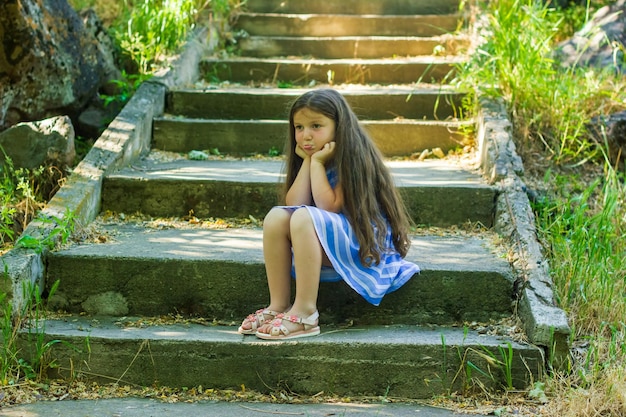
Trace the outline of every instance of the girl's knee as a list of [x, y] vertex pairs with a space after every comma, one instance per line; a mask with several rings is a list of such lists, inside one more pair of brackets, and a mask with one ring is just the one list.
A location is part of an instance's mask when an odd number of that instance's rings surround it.
[[290, 221], [291, 213], [287, 210], [275, 207], [270, 210], [264, 219], [263, 226], [264, 230], [276, 229], [283, 230], [288, 230]]
[[306, 208], [300, 208], [293, 212], [290, 219], [290, 230], [293, 232], [299, 230], [308, 230], [313, 229], [313, 221], [310, 214]]

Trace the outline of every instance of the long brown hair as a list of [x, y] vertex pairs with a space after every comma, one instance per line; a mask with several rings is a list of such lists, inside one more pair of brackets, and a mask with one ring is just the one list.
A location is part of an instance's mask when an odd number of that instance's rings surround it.
[[[283, 192], [283, 202], [287, 191], [294, 181], [303, 161], [295, 152], [296, 147], [294, 121], [294, 114], [304, 108], [320, 113], [335, 121], [336, 130], [334, 139], [336, 143], [335, 152], [332, 160], [327, 163], [336, 166], [339, 182], [342, 186], [344, 197], [343, 211], [353, 228], [360, 246], [359, 254], [362, 265], [379, 264], [384, 247], [387, 227], [385, 219], [389, 222], [392, 230], [393, 245], [402, 257], [406, 256], [410, 245], [408, 234], [410, 222], [405, 206], [394, 184], [390, 171], [384, 163], [383, 156], [361, 124], [344, 97], [333, 89], [324, 88], [310, 91], [297, 98], [291, 108], [289, 116], [289, 136], [285, 151], [286, 155], [286, 180]], [[373, 226], [380, 232], [376, 233]]]

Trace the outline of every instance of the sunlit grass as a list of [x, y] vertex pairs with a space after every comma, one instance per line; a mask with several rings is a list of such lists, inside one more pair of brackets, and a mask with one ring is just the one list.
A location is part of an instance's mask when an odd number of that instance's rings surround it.
[[551, 257], [562, 262], [553, 262], [552, 268], [560, 302], [572, 312], [575, 328], [582, 334], [610, 331], [611, 326], [618, 328], [626, 317], [626, 263], [624, 259], [626, 252], [626, 209], [624, 205], [625, 193], [624, 178], [609, 167], [604, 177], [597, 179], [580, 192], [560, 189], [561, 195], [547, 205], [539, 207], [539, 220], [542, 236], [546, 239], [548, 252]]
[[535, 165], [533, 157], [539, 155], [541, 160], [550, 162], [551, 169], [545, 164], [534, 172], [544, 169], [547, 194], [535, 207], [539, 234], [549, 260], [558, 303], [568, 314], [572, 328], [572, 358], [569, 369], [554, 372], [548, 377], [547, 388], [551, 398], [545, 415], [572, 416], [626, 415], [626, 219], [624, 174], [607, 157], [606, 140], [590, 136], [589, 123], [596, 117], [626, 109], [626, 80], [608, 71], [577, 68], [563, 68], [551, 58], [557, 39], [563, 39], [563, 30], [570, 31], [572, 22], [581, 22], [591, 14], [589, 9], [580, 9], [577, 16], [570, 10], [565, 14], [537, 1], [503, 0], [489, 3], [486, 7], [485, 41], [471, 60], [461, 71], [461, 84], [479, 86], [484, 95], [504, 98], [512, 121], [514, 138], [526, 164]]
[[186, 41], [188, 32], [193, 29], [199, 9], [196, 0], [149, 0], [135, 1], [125, 0], [127, 13], [123, 14], [118, 22], [113, 28], [114, 35], [123, 52], [131, 58], [138, 66], [141, 73], [148, 73], [152, 71], [152, 65], [158, 64], [168, 53], [172, 53]]
[[88, 8], [93, 8], [108, 28], [123, 58], [132, 63], [137, 68], [128, 68], [128, 64], [122, 65], [132, 73], [150, 74], [164, 65], [164, 60], [169, 56], [176, 53], [187, 40], [189, 33], [195, 28], [198, 23], [201, 12], [207, 10], [216, 15], [223, 16], [228, 16], [231, 11], [246, 2], [239, 0], [118, 0], [114, 1], [92, 0], [69, 0], [70, 4], [77, 10]]
[[461, 79], [471, 85], [479, 85], [483, 93], [489, 96], [504, 97], [508, 104], [511, 118], [515, 125], [515, 137], [522, 149], [540, 150], [547, 153], [552, 160], [559, 164], [567, 163], [572, 164], [591, 159], [601, 159], [603, 143], [593, 139], [589, 133], [589, 121], [596, 116], [609, 114], [626, 108], [626, 82], [611, 72], [577, 68], [563, 68], [552, 59], [555, 39], [559, 36], [562, 22], [562, 13], [538, 1], [503, 0], [489, 3], [487, 23], [484, 33], [486, 40], [478, 49], [466, 67], [461, 68]]

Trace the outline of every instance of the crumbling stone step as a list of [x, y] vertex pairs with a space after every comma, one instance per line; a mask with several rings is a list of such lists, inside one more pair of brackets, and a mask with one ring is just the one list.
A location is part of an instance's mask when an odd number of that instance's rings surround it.
[[347, 14], [368, 15], [372, 14], [391, 15], [418, 15], [441, 14], [451, 14], [459, 12], [459, 0], [422, 0], [418, 1], [412, 0], [309, 0], [305, 1], [297, 0], [252, 0], [245, 3], [246, 10], [250, 12], [259, 13], [329, 14]]
[[[165, 219], [148, 224], [116, 223], [102, 229], [110, 232], [108, 242], [76, 245], [49, 254], [46, 283], [49, 287], [58, 279], [62, 280], [49, 307], [75, 313], [85, 312], [96, 316], [155, 316], [171, 314], [198, 315], [207, 319], [238, 322], [250, 312], [262, 307], [269, 301], [262, 251], [262, 231], [259, 227], [216, 229], [199, 225], [175, 226]], [[343, 282], [321, 283], [318, 306], [323, 324], [352, 322], [360, 324], [445, 324], [478, 321], [508, 317], [512, 314], [514, 276], [511, 267], [487, 233], [481, 237], [461, 235], [435, 236], [418, 234], [412, 237], [412, 246], [406, 258], [419, 264], [422, 271], [397, 291], [387, 294], [378, 308], [370, 305]]]
[[[184, 159], [170, 162], [139, 161], [133, 166], [107, 176], [103, 182], [102, 209], [114, 212], [131, 214], [136, 212], [159, 217], [187, 216], [190, 212], [201, 218], [216, 217], [237, 217], [246, 218], [251, 215], [260, 219], [276, 204], [281, 176], [282, 160], [218, 160], [196, 161]], [[416, 224], [447, 226], [462, 224], [468, 222], [478, 222], [488, 227], [492, 224], [494, 205], [497, 190], [484, 182], [480, 176], [450, 162], [432, 160], [428, 161], [393, 161], [387, 162], [394, 178], [404, 197], [409, 211]]]
[[238, 15], [236, 25], [236, 30], [242, 30], [252, 35], [259, 36], [315, 36], [319, 37], [338, 36], [436, 36], [455, 31], [459, 25], [459, 15], [363, 15], [323, 14], [243, 13]]
[[425, 56], [420, 57], [384, 59], [346, 59], [324, 60], [297, 58], [289, 59], [271, 59], [243, 57], [234, 57], [223, 59], [208, 57], [200, 62], [200, 71], [204, 79], [211, 82], [224, 81], [247, 83], [269, 83], [274, 86], [278, 81], [295, 85], [308, 85], [312, 83], [333, 84], [408, 84], [419, 82], [427, 82], [438, 83], [453, 79], [455, 65], [465, 61], [465, 57], [453, 56], [447, 57]]
[[[55, 362], [60, 373], [71, 371], [82, 378], [104, 382], [116, 381], [144, 386], [197, 387], [240, 390], [244, 387], [262, 392], [274, 392], [284, 389], [297, 393], [313, 395], [319, 393], [356, 396], [360, 395], [419, 399], [461, 390], [479, 381], [482, 389], [500, 388], [507, 385], [504, 371], [511, 371], [513, 387], [523, 389], [540, 377], [538, 370], [542, 368], [542, 354], [540, 349], [501, 337], [482, 334], [470, 329], [456, 328], [424, 328], [413, 325], [335, 328], [322, 327], [322, 335], [288, 343], [260, 341], [253, 336], [238, 335], [235, 327], [192, 324], [152, 325], [147, 321], [117, 320], [83, 317], [69, 317], [45, 322], [47, 337], [67, 342], [53, 346]], [[498, 363], [507, 363], [509, 352], [511, 365], [508, 369]], [[87, 337], [89, 349], [84, 348]]]
[[[311, 89], [293, 88], [253, 88], [242, 86], [223, 88], [208, 86], [207, 88], [187, 89], [176, 89], [168, 92], [166, 112], [175, 117], [230, 120], [273, 119], [286, 121], [291, 103], [298, 97]], [[467, 95], [448, 86], [363, 86], [335, 87], [346, 99], [361, 120], [437, 120], [456, 119], [462, 116], [463, 99]]]
[[[152, 146], [156, 149], [174, 152], [188, 152], [194, 150], [218, 149], [220, 153], [239, 155], [264, 154], [282, 150], [288, 130], [288, 120], [258, 120], [190, 119], [177, 117], [154, 118]], [[462, 148], [471, 141], [466, 135], [465, 131], [467, 127], [473, 126], [473, 122], [413, 120], [383, 120], [381, 121], [363, 121], [363, 125], [367, 129], [383, 154], [389, 156], [407, 156], [426, 149], [441, 148], [445, 154], [450, 150]]]
[[398, 56], [443, 55], [453, 55], [467, 50], [469, 43], [468, 39], [450, 36], [426, 37], [404, 36], [389, 37], [375, 36], [321, 37], [250, 36], [241, 39], [238, 44], [240, 53], [249, 57], [307, 56], [328, 59], [339, 59], [348, 57], [365, 59], [392, 58]]

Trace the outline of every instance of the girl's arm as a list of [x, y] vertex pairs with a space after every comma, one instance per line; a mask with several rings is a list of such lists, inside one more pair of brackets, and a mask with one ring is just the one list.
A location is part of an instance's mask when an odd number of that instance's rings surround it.
[[334, 152], [335, 142], [330, 142], [324, 146], [324, 148], [311, 156], [310, 169], [310, 177], [311, 191], [316, 207], [328, 211], [336, 213], [341, 212], [343, 205], [343, 194], [341, 184], [337, 184], [334, 189], [330, 186], [326, 173], [325, 163]]
[[294, 206], [299, 205], [312, 205], [313, 199], [312, 201], [311, 185], [310, 172], [311, 158], [300, 148], [296, 145], [296, 154], [302, 158], [303, 158], [303, 163], [293, 183], [287, 192], [285, 199], [285, 204]]

